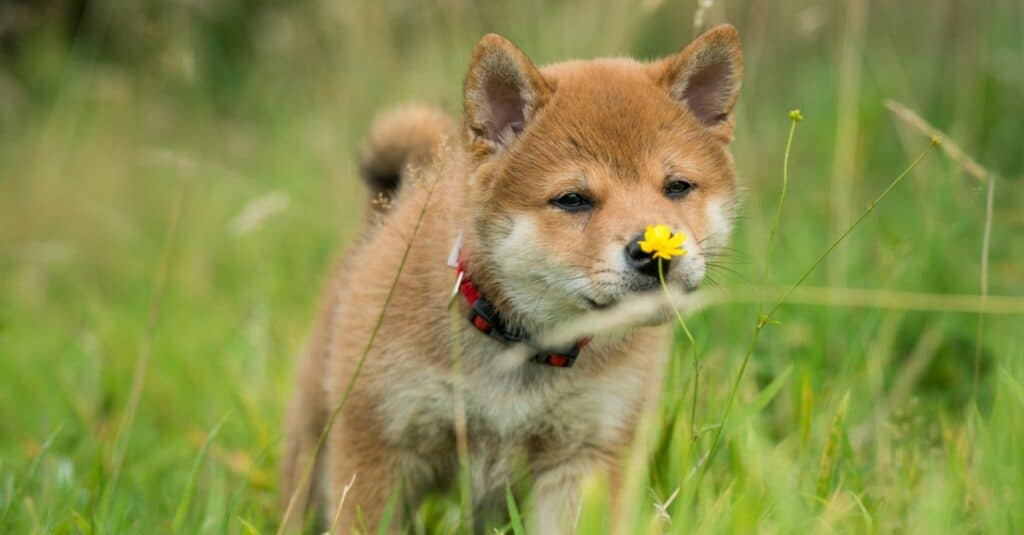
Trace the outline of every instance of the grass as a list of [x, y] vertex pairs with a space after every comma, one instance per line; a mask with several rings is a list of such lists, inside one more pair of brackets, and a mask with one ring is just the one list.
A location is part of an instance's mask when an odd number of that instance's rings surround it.
[[[108, 533], [113, 532], [268, 533], [281, 521], [276, 475], [284, 406], [322, 284], [336, 252], [355, 237], [363, 218], [353, 153], [374, 109], [411, 99], [440, 103], [455, 112], [469, 51], [482, 32], [504, 32], [540, 63], [571, 57], [629, 53], [647, 57], [673, 52], [688, 40], [696, 2], [483, 5], [355, 2], [342, 8], [320, 3], [254, 4], [242, 38], [228, 31], [233, 14], [174, 5], [155, 12], [154, 41], [119, 50], [117, 27], [134, 28], [132, 14], [96, 12], [70, 47], [50, 31], [31, 32], [0, 66], [0, 533]], [[732, 250], [710, 274], [724, 291], [767, 285], [763, 300], [778, 301], [842, 230], [831, 207], [845, 201], [855, 217], [930, 139], [884, 109], [886, 98], [905, 103], [951, 139], [993, 182], [978, 180], [960, 159], [931, 154], [841, 243], [844, 289], [822, 290], [828, 273], [812, 273], [772, 315], [776, 321], [748, 346], [759, 299], [721, 304], [685, 319], [701, 357], [698, 398], [689, 340], [679, 331], [660, 408], [628, 461], [629, 533], [808, 531], [1020, 532], [1024, 519], [1024, 349], [1019, 298], [1024, 297], [1024, 159], [1016, 134], [1024, 114], [1024, 7], [1006, 0], [977, 7], [951, 2], [874, 3], [865, 14], [863, 46], [849, 47], [840, 8], [791, 1], [714, 3], [705, 16], [736, 23], [745, 39], [747, 66], [734, 152], [747, 193]], [[457, 496], [430, 500], [414, 521], [422, 531], [451, 532], [464, 515]], [[598, 477], [587, 483], [579, 530], [607, 531], [608, 483]], [[792, 145], [784, 209], [770, 239], [780, 195], [788, 110], [798, 105], [807, 114]], [[851, 166], [848, 198], [837, 199], [828, 177]], [[855, 88], [837, 69], [837, 58], [860, 65]], [[526, 508], [501, 530], [518, 534], [531, 513]], [[991, 312], [979, 328], [982, 282]]]

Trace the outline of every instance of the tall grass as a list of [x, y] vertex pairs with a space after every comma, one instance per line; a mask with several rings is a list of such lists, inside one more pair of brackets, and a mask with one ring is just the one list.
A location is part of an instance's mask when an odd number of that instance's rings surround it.
[[[285, 513], [278, 507], [276, 473], [283, 407], [293, 387], [291, 371], [313, 318], [317, 290], [336, 250], [351, 241], [363, 218], [351, 207], [363, 199], [352, 155], [373, 111], [409, 99], [437, 102], [457, 113], [462, 78], [472, 45], [486, 30], [507, 34], [540, 64], [574, 56], [632, 54], [649, 58], [677, 51], [689, 37], [696, 2], [507, 3], [398, 2], [216, 4], [215, 9], [174, 2], [149, 11], [97, 9], [69, 48], [50, 29], [32, 33], [0, 58], [0, 532], [107, 532], [264, 533], [276, 530]], [[599, 478], [587, 483], [579, 529], [591, 533], [612, 530], [608, 504], [616, 492], [628, 502], [618, 528], [623, 533], [866, 531], [1017, 531], [1024, 522], [1024, 420], [1022, 205], [1024, 158], [1015, 139], [1023, 116], [1024, 6], [1003, 0], [981, 6], [957, 1], [874, 3], [864, 12], [862, 45], [849, 46], [842, 6], [786, 2], [715, 2], [703, 23], [733, 22], [748, 41], [746, 73], [735, 146], [737, 167], [747, 191], [734, 247], [719, 263], [738, 273], [712, 271], [723, 287], [702, 297], [711, 306], [685, 318], [702, 360], [697, 404], [691, 398], [687, 343], [681, 337], [665, 380], [663, 405], [646, 422], [620, 489]], [[908, 160], [924, 138], [887, 119], [886, 98], [902, 101], [951, 137], [940, 146], [951, 158], [929, 158], [857, 227], [858, 239], [843, 244], [844, 287], [830, 288], [827, 275], [808, 271], [841, 229], [831, 207], [846, 202], [854, 216]], [[464, 498], [441, 496], [413, 512], [413, 526], [449, 533], [465, 513]], [[777, 165], [788, 135], [778, 113], [798, 103], [808, 116], [792, 146], [793, 172], [780, 213]], [[242, 233], [234, 222], [268, 195], [278, 201]], [[838, 160], [851, 169], [845, 198], [833, 198], [829, 184]], [[751, 321], [763, 301], [775, 322], [750, 346]], [[987, 180], [962, 180], [968, 155], [984, 169]], [[698, 414], [729, 415], [725, 425], [695, 423]], [[858, 77], [840, 75], [836, 57], [862, 69]], [[766, 280], [755, 262], [772, 240]], [[174, 215], [184, 179], [189, 191]], [[519, 533], [515, 518], [501, 531]]]

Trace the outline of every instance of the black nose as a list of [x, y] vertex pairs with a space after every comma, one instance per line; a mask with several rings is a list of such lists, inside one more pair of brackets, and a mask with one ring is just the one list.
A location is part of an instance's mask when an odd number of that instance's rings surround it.
[[[645, 275], [657, 278], [659, 276], [658, 271], [658, 260], [654, 258], [652, 254], [643, 251], [638, 243], [644, 239], [642, 234], [633, 238], [628, 244], [625, 249], [625, 256], [627, 264], [636, 270]], [[667, 273], [670, 261], [662, 259], [661, 261], [664, 271]]]

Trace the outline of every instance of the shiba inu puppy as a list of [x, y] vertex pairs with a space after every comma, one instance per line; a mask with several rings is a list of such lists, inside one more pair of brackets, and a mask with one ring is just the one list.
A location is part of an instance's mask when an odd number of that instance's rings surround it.
[[[392, 527], [430, 491], [452, 485], [459, 475], [459, 448], [466, 454], [473, 498], [481, 509], [504, 497], [506, 485], [528, 475], [531, 501], [526, 512], [533, 533], [564, 533], [574, 529], [581, 478], [595, 470], [607, 470], [616, 482], [620, 455], [630, 442], [638, 417], [658, 393], [670, 334], [665, 326], [641, 326], [581, 339], [570, 347], [538, 347], [536, 333], [643, 292], [659, 291], [657, 262], [638, 246], [647, 225], [663, 224], [686, 236], [686, 254], [665, 264], [666, 280], [693, 291], [704, 278], [707, 257], [728, 240], [737, 192], [730, 146], [743, 65], [740, 40], [734, 27], [723, 25], [707, 31], [679, 53], [651, 62], [620, 59], [575, 60], [538, 68], [509, 40], [494, 34], [483, 37], [473, 52], [464, 87], [464, 116], [460, 126], [437, 109], [404, 107], [377, 119], [363, 155], [363, 167], [372, 193], [393, 198], [361, 242], [348, 253], [332, 283], [299, 376], [283, 462], [283, 494], [296, 520], [312, 501], [328, 522], [337, 516], [342, 534], [361, 524], [374, 529], [393, 496], [399, 499]], [[530, 347], [534, 356], [513, 366], [496, 366], [495, 357], [514, 345]], [[335, 409], [345, 401], [320, 449], [317, 444]], [[344, 486], [353, 483], [339, 510]]]

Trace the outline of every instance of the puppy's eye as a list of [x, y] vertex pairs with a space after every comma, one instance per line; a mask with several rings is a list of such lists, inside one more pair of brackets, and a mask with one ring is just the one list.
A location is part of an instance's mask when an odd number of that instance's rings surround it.
[[689, 181], [678, 177], [670, 177], [664, 187], [664, 191], [665, 195], [672, 199], [680, 199], [684, 197], [694, 189], [696, 185]]
[[550, 201], [553, 206], [562, 210], [570, 212], [578, 212], [588, 210], [593, 207], [593, 202], [587, 197], [580, 193], [570, 192], [561, 195]]

